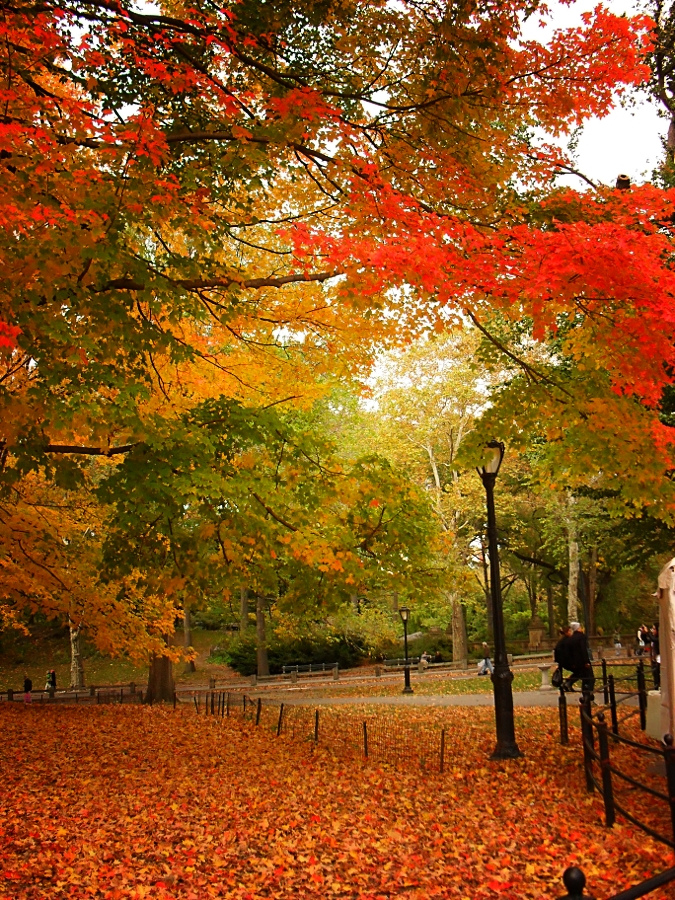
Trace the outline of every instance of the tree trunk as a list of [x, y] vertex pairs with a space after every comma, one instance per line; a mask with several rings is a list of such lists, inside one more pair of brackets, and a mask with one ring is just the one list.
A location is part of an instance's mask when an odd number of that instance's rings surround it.
[[553, 639], [556, 637], [556, 628], [553, 595], [553, 589], [551, 584], [547, 583], [546, 587], [547, 599], [548, 627], [549, 637]]
[[392, 612], [398, 612], [399, 608], [399, 596], [398, 591], [392, 591]]
[[269, 675], [269, 666], [267, 650], [265, 621], [264, 604], [264, 598], [260, 595], [256, 595], [256, 643], [257, 665], [257, 673], [259, 677]]
[[[184, 646], [186, 650], [192, 647], [191, 624], [191, 615], [188, 603], [184, 603], [183, 629], [184, 633]], [[184, 672], [189, 673], [196, 671], [196, 666], [194, 660], [190, 660], [185, 663]]]
[[70, 634], [71, 658], [70, 685], [71, 689], [79, 690], [85, 688], [85, 683], [83, 665], [81, 656], [80, 639], [81, 626], [75, 627], [71, 621], [69, 624]]
[[[153, 654], [150, 659], [148, 685], [145, 702], [151, 704], [157, 702], [173, 702], [175, 687], [173, 675], [173, 664], [168, 656]], [[165, 638], [166, 644], [170, 642]]]
[[579, 547], [577, 539], [577, 527], [573, 515], [573, 508], [575, 500], [572, 494], [568, 494], [568, 503], [570, 510], [567, 523], [568, 527], [568, 544], [569, 566], [568, 595], [568, 600], [567, 609], [569, 622], [578, 621], [578, 586], [579, 564]]
[[453, 662], [466, 661], [468, 656], [467, 641], [466, 624], [464, 608], [459, 598], [455, 595], [451, 595], [452, 613]]
[[240, 587], [240, 634], [242, 634], [249, 629], [249, 614], [248, 595], [248, 591], [246, 587]]
[[589, 619], [588, 626], [590, 635], [596, 636], [596, 610], [597, 582], [598, 548], [594, 546], [591, 548], [589, 572], [588, 575], [588, 615]]

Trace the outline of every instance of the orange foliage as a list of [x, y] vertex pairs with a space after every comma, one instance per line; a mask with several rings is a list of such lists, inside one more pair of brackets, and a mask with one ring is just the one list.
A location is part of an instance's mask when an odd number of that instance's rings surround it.
[[496, 897], [541, 900], [561, 895], [561, 873], [567, 865], [578, 864], [587, 872], [591, 893], [603, 897], [672, 865], [665, 849], [627, 825], [605, 830], [598, 798], [584, 792], [577, 730], [569, 748], [557, 745], [555, 712], [529, 709], [516, 714], [524, 760], [493, 763], [486, 758], [493, 745], [493, 712], [487, 709], [405, 710], [383, 714], [416, 729], [420, 739], [431, 740], [445, 724], [448, 736], [448, 761], [444, 775], [412, 764], [397, 769], [381, 763], [343, 755], [335, 739], [345, 718], [356, 724], [365, 710], [322, 716], [321, 744], [298, 744], [236, 719], [197, 718], [193, 712], [146, 708], [12, 708], [5, 704], [0, 710], [7, 771], [1, 803], [0, 899], [11, 900], [100, 897], [104, 900], [180, 900], [347, 897], [362, 900], [397, 897], [490, 900]]

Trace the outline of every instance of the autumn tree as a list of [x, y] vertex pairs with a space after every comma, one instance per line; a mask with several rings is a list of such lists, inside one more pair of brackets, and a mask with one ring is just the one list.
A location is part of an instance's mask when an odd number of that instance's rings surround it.
[[[647, 77], [642, 55], [650, 22], [597, 10], [578, 29], [556, 33], [548, 43], [518, 40], [521, 18], [537, 9], [529, 1], [491, 2], [242, 2], [189, 7], [173, 2], [142, 11], [130, 2], [56, 0], [47, 5], [11, 1], [1, 23], [5, 99], [0, 129], [0, 308], [2, 489], [9, 492], [31, 472], [54, 482], [66, 476], [83, 484], [87, 462], [99, 457], [137, 475], [136, 485], [178, 484], [169, 460], [211, 401], [264, 407], [272, 403], [306, 406], [325, 388], [324, 376], [366, 372], [375, 349], [469, 322], [521, 371], [528, 404], [546, 413], [566, 403], [570, 422], [566, 438], [583, 431], [584, 447], [604, 447], [614, 426], [629, 423], [632, 460], [651, 453], [656, 481], [627, 482], [621, 500], [658, 503], [660, 515], [671, 515], [673, 491], [647, 498], [671, 463], [670, 432], [659, 427], [654, 405], [672, 379], [671, 302], [673, 280], [666, 261], [673, 196], [657, 189], [549, 194], [550, 175], [570, 168], [570, 159], [531, 137], [535, 125], [556, 134], [608, 109], [616, 95]], [[142, 590], [166, 592], [168, 607], [178, 609], [182, 569], [198, 587], [207, 561], [189, 526], [173, 544], [164, 533], [158, 545], [176, 552], [176, 581], [150, 578]], [[562, 374], [555, 353], [533, 364], [518, 327], [530, 321], [532, 342], [560, 342], [561, 353], [589, 376], [578, 399]], [[504, 401], [502, 437], [515, 430], [512, 401]], [[264, 507], [277, 512], [272, 499], [259, 493]], [[617, 267], [616, 258], [640, 261]]]

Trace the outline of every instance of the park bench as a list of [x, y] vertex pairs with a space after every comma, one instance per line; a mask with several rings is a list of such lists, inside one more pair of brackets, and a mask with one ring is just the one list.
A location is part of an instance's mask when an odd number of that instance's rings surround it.
[[406, 666], [406, 662], [410, 666], [418, 665], [420, 661], [420, 657], [408, 657], [407, 660], [403, 658], [384, 659], [384, 668], [391, 668]]

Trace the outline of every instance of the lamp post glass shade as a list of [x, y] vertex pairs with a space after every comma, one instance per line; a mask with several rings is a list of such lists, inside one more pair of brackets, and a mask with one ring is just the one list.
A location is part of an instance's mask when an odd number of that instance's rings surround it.
[[486, 445], [485, 462], [483, 466], [478, 467], [478, 471], [481, 476], [486, 475], [497, 475], [499, 471], [504, 455], [504, 443], [493, 440]]
[[407, 624], [408, 618], [409, 620], [410, 609], [404, 606], [399, 609], [399, 614], [403, 622]]

